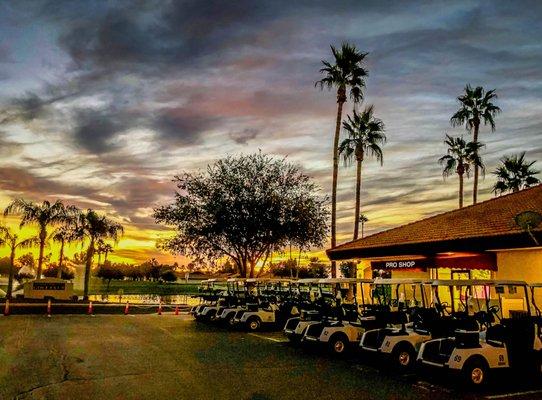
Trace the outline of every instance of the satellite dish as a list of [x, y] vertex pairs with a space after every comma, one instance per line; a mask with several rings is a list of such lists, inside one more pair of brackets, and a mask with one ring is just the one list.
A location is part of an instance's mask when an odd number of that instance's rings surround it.
[[537, 246], [540, 245], [535, 237], [531, 231], [533, 229], [537, 228], [542, 222], [542, 214], [534, 211], [526, 211], [516, 215], [514, 219], [518, 226], [529, 234]]

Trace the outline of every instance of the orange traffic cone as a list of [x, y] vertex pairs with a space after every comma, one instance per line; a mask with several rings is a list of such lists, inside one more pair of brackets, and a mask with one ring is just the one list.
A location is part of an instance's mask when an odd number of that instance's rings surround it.
[[48, 299], [47, 306], [47, 316], [50, 317], [51, 317], [51, 299]]
[[127, 315], [129, 314], [129, 302], [127, 302], [124, 310], [124, 314]]
[[6, 299], [4, 311], [4, 316], [6, 316], [10, 315], [10, 300], [8, 299]]
[[93, 305], [92, 301], [89, 302], [88, 311], [88, 315], [92, 315], [93, 313]]
[[180, 306], [176, 305], [175, 310], [175, 315], [179, 315], [179, 307]]
[[158, 310], [158, 315], [162, 315], [162, 304], [160, 300]]

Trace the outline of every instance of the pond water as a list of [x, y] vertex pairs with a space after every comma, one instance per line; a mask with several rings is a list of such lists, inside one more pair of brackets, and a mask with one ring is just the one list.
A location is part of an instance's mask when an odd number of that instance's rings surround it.
[[106, 295], [90, 295], [89, 300], [98, 302], [119, 303], [124, 304], [128, 302], [136, 304], [158, 304], [160, 301], [164, 304], [184, 304], [192, 306], [198, 304], [199, 300], [198, 298], [194, 298], [190, 295], [156, 295], [152, 294], [138, 295], [132, 295], [128, 294], [124, 295], [112, 294]]

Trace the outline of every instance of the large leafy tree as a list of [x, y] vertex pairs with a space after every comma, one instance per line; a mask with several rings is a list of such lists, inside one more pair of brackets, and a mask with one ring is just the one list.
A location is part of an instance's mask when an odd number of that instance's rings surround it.
[[174, 227], [177, 235], [158, 244], [162, 248], [194, 258], [197, 262], [213, 262], [223, 256], [230, 257], [242, 277], [254, 276], [256, 265], [266, 259], [272, 251], [282, 251], [290, 242], [302, 248], [318, 247], [324, 244], [327, 233], [327, 199], [319, 196], [317, 186], [295, 166], [282, 159], [276, 159], [260, 154], [224, 158], [209, 166], [205, 172], [193, 174], [187, 173], [175, 177], [178, 189], [172, 204], [156, 208], [154, 214], [156, 221]]
[[103, 215], [99, 214], [91, 209], [86, 210], [88, 211], [80, 212], [76, 220], [75, 236], [80, 240], [88, 241], [88, 247], [86, 251], [85, 260], [84, 295], [84, 299], [88, 299], [89, 283], [93, 258], [96, 250], [96, 245], [100, 239], [111, 239], [116, 242], [124, 232], [123, 226]]
[[32, 224], [37, 225], [39, 232], [39, 249], [37, 277], [41, 277], [44, 258], [44, 250], [48, 236], [47, 229], [52, 226], [65, 224], [71, 220], [76, 210], [74, 207], [65, 207], [63, 203], [59, 200], [52, 203], [45, 201], [41, 204], [28, 201], [19, 198], [12, 201], [6, 208], [4, 212], [4, 216], [12, 214], [20, 214], [21, 218], [20, 227]]
[[[331, 62], [322, 60], [323, 67], [319, 71], [325, 76], [315, 84], [321, 88], [337, 89], [337, 112], [335, 130], [333, 141], [333, 164], [332, 187], [331, 236], [331, 247], [336, 247], [336, 221], [337, 193], [339, 150], [340, 131], [342, 120], [342, 112], [343, 106], [349, 96], [355, 104], [363, 100], [363, 90], [365, 87], [365, 78], [368, 74], [367, 70], [364, 66], [365, 57], [368, 53], [361, 52], [353, 45], [344, 42], [339, 50], [333, 46], [330, 47], [334, 58]], [[332, 265], [332, 276], [336, 277], [336, 264], [333, 260]]]
[[[457, 98], [460, 107], [451, 118], [451, 122], [452, 126], [459, 126], [464, 125], [467, 130], [473, 134], [473, 143], [478, 143], [479, 130], [480, 124], [489, 125], [494, 132], [495, 128], [495, 116], [500, 112], [500, 108], [491, 102], [498, 97], [494, 90], [485, 91], [483, 87], [479, 86], [472, 88], [468, 83], [465, 88], [465, 92]], [[473, 199], [473, 204], [477, 204], [477, 199], [479, 175], [479, 167], [475, 165], [474, 170]]]
[[452, 137], [447, 134], [444, 143], [448, 146], [446, 155], [442, 156], [438, 161], [443, 167], [443, 177], [445, 178], [456, 172], [459, 178], [459, 208], [463, 208], [464, 186], [464, 176], [469, 176], [470, 171], [472, 166], [480, 168], [483, 172], [485, 168], [479, 153], [480, 148], [484, 146], [481, 142], [467, 142], [461, 137]]
[[10, 229], [4, 226], [0, 226], [0, 246], [6, 246], [9, 248], [10, 252], [9, 276], [8, 280], [7, 297], [9, 300], [12, 296], [14, 275], [15, 275], [15, 263], [16, 253], [17, 249], [28, 248], [35, 246], [41, 240], [37, 237], [32, 237], [25, 239], [21, 240], [16, 233], [15, 233]]
[[357, 239], [359, 234], [360, 212], [361, 182], [362, 164], [367, 156], [375, 157], [382, 165], [383, 157], [382, 146], [386, 141], [385, 131], [384, 123], [379, 119], [374, 117], [374, 108], [372, 105], [367, 107], [360, 113], [354, 111], [352, 116], [348, 116], [348, 120], [343, 123], [344, 130], [350, 135], [340, 143], [339, 153], [342, 154], [346, 164], [350, 164], [355, 158], [356, 164], [356, 194], [355, 215], [353, 240]]
[[529, 162], [525, 160], [525, 152], [518, 155], [506, 156], [501, 159], [501, 163], [493, 173], [498, 178], [493, 188], [494, 194], [500, 194], [508, 192], [518, 192], [518, 191], [540, 183], [540, 180], [535, 176], [541, 172], [532, 168], [536, 161]]

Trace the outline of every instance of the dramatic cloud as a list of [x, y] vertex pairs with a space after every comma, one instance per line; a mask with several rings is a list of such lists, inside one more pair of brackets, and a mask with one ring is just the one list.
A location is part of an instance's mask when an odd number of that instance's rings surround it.
[[[151, 219], [152, 207], [170, 200], [175, 187], [170, 180], [179, 171], [200, 169], [224, 155], [261, 150], [299, 163], [328, 193], [331, 186], [331, 139], [336, 109], [335, 93], [314, 88], [322, 59], [330, 59], [329, 45], [349, 41], [369, 53], [366, 104], [375, 104], [376, 115], [385, 121], [388, 139], [384, 152], [384, 167], [368, 158], [363, 167], [362, 208], [369, 218], [366, 229], [370, 233], [456, 206], [456, 177], [443, 179], [437, 159], [445, 150], [444, 133], [469, 135], [463, 128], [451, 128], [448, 120], [457, 107], [456, 98], [467, 83], [497, 89], [502, 113], [497, 119], [497, 131], [481, 130], [487, 174], [481, 185], [481, 197], [489, 198], [493, 179], [490, 173], [503, 155], [527, 150], [527, 158], [542, 160], [542, 86], [542, 49], [540, 45], [542, 5], [539, 1], [413, 1], [300, 1], [140, 0], [128, 2], [91, 1], [21, 1], [0, 3], [0, 80], [3, 90], [0, 96], [0, 204], [17, 195], [37, 200], [61, 197], [82, 207], [92, 207], [115, 216], [129, 227], [132, 239], [142, 231], [133, 248], [121, 243], [122, 257], [139, 259], [156, 254], [151, 245], [159, 231]], [[339, 217], [340, 241], [351, 238], [354, 188], [353, 168], [340, 168]], [[344, 112], [351, 112], [353, 105], [348, 101]], [[471, 181], [466, 181], [468, 199]]]

